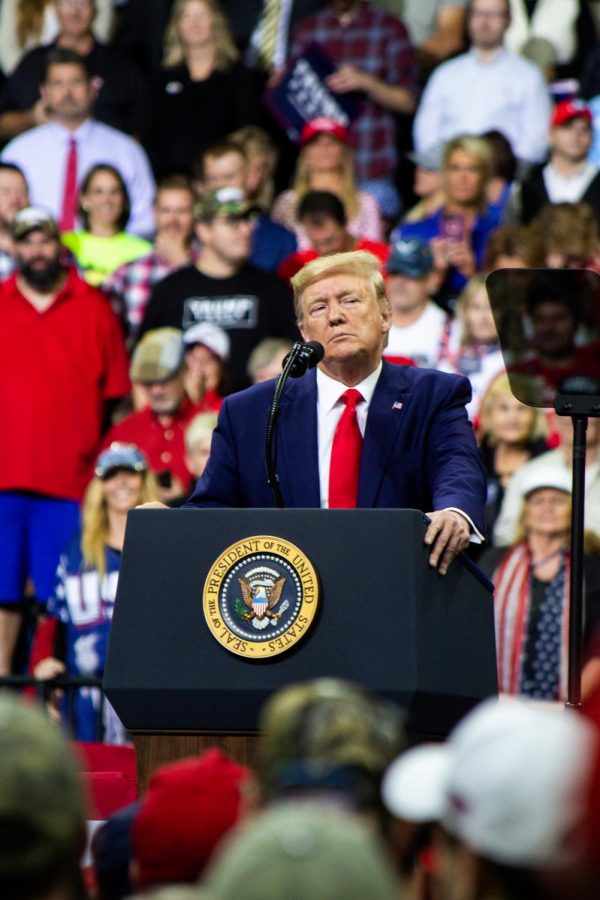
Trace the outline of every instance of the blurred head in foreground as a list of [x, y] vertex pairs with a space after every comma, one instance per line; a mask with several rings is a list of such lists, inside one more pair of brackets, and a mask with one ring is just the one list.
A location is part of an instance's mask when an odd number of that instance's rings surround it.
[[20, 702], [10, 693], [0, 696], [0, 889], [3, 900], [76, 900], [83, 895], [79, 865], [86, 838], [84, 796], [76, 763], [60, 730], [37, 708]]

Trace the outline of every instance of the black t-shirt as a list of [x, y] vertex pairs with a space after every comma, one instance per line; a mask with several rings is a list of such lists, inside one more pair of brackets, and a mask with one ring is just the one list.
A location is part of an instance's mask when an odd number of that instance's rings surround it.
[[227, 332], [231, 343], [228, 366], [233, 389], [237, 390], [247, 386], [249, 382], [246, 370], [248, 359], [255, 346], [266, 337], [298, 338], [291, 296], [283, 282], [275, 276], [246, 264], [235, 276], [221, 279], [205, 276], [194, 266], [188, 266], [173, 273], [158, 283], [152, 292], [138, 336], [152, 329], [169, 326], [184, 329], [199, 322], [210, 322]]
[[[94, 119], [130, 134], [141, 135], [146, 117], [144, 88], [140, 73], [134, 64], [120, 51], [96, 41], [86, 59], [95, 84], [98, 90], [98, 95], [94, 105]], [[46, 56], [57, 46], [53, 43], [32, 49], [26, 54], [7, 81], [0, 100], [0, 112], [29, 109], [39, 100], [41, 83], [44, 75]]]
[[193, 174], [193, 165], [202, 151], [239, 128], [256, 122], [259, 114], [258, 88], [255, 75], [239, 63], [226, 70], [214, 70], [206, 80], [192, 82], [186, 64], [163, 69], [158, 76], [152, 94], [149, 127], [144, 141], [157, 177], [174, 172]]

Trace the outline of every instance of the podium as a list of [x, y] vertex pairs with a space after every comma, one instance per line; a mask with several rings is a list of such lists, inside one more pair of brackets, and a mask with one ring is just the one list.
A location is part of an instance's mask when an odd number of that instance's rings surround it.
[[[285, 685], [322, 676], [349, 679], [405, 708], [410, 733], [425, 736], [444, 736], [475, 703], [497, 692], [492, 592], [484, 576], [458, 558], [443, 577], [428, 565], [428, 548], [422, 543], [427, 524], [422, 513], [414, 510], [224, 509], [134, 510], [129, 515], [104, 681], [104, 692], [135, 739], [142, 787], [155, 765], [218, 744], [241, 762], [255, 764], [259, 709], [270, 694]], [[300, 548], [316, 570], [320, 591], [318, 610], [310, 627], [290, 650], [268, 658], [246, 658], [228, 650], [215, 639], [203, 613], [203, 591], [207, 576], [228, 547], [251, 536], [275, 536]]]

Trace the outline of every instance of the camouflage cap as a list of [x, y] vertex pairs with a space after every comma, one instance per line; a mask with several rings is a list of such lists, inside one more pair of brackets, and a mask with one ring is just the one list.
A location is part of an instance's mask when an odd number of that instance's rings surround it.
[[59, 232], [58, 225], [50, 212], [45, 208], [38, 206], [30, 206], [20, 210], [16, 214], [12, 224], [12, 236], [15, 241], [19, 241], [33, 231], [38, 230], [42, 231], [52, 237], [59, 238]]
[[244, 216], [257, 208], [248, 200], [244, 191], [236, 187], [223, 187], [216, 190], [208, 191], [202, 194], [194, 206], [194, 217], [196, 221], [209, 221], [219, 215], [239, 217]]
[[183, 334], [179, 329], [166, 327], [153, 330], [146, 333], [136, 347], [133, 354], [130, 369], [131, 380], [143, 383], [150, 383], [166, 381], [174, 377], [181, 369], [183, 365], [184, 355]]
[[398, 896], [398, 884], [389, 858], [377, 841], [373, 830], [360, 818], [323, 805], [290, 802], [278, 805], [255, 817], [233, 833], [205, 876], [203, 883], [215, 900], [277, 900], [290, 894], [294, 897], [327, 898], [343, 897], [347, 900], [391, 900]]
[[259, 729], [262, 733], [261, 746], [261, 776], [266, 794], [270, 793], [300, 763], [310, 763], [315, 771], [343, 767], [356, 767], [376, 777], [380, 776], [404, 745], [403, 717], [399, 709], [370, 694], [354, 684], [334, 679], [319, 679], [288, 686], [275, 693], [266, 703], [261, 712]]
[[38, 708], [18, 700], [13, 695], [6, 693], [0, 696], [0, 868], [0, 883], [3, 887], [2, 896], [34, 896], [52, 887], [53, 879], [62, 878], [70, 865], [77, 864], [85, 842], [85, 817], [84, 794], [76, 762], [60, 730]]

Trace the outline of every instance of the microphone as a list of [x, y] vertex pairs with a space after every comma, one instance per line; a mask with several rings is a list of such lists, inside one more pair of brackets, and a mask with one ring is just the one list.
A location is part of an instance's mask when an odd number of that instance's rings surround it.
[[284, 359], [282, 366], [284, 369], [288, 367], [288, 374], [294, 378], [303, 376], [308, 369], [315, 367], [321, 360], [324, 355], [324, 349], [322, 344], [317, 341], [311, 341], [306, 343], [296, 342], [291, 350]]
[[285, 506], [276, 469], [277, 461], [277, 431], [280, 408], [280, 402], [284, 387], [289, 376], [296, 377], [302, 376], [308, 368], [315, 367], [324, 355], [324, 349], [322, 344], [316, 341], [304, 343], [298, 340], [284, 359], [281, 373], [278, 378], [268, 418], [265, 445], [265, 465], [268, 485], [272, 491], [276, 507], [281, 509]]

